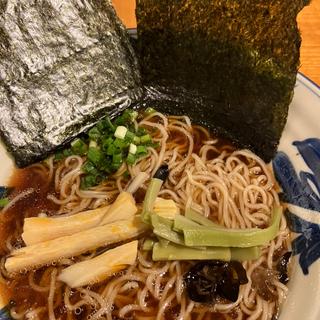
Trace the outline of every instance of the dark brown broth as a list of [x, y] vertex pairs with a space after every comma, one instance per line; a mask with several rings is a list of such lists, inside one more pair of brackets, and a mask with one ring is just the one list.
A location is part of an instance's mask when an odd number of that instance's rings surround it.
[[[23, 198], [12, 207], [8, 209], [5, 213], [1, 213], [0, 220], [0, 255], [3, 256], [9, 253], [8, 252], [5, 243], [9, 235], [16, 233], [16, 228], [19, 227], [19, 236], [12, 241], [18, 245], [22, 245], [23, 243], [20, 237], [22, 231], [23, 219], [26, 217], [36, 216], [41, 212], [54, 212], [58, 207], [50, 201], [46, 200], [49, 193], [54, 193], [53, 185], [48, 182], [47, 178], [42, 175], [32, 167], [23, 169], [15, 169], [8, 185], [14, 188], [14, 192], [10, 195], [11, 199], [26, 189], [32, 188], [36, 191], [24, 198]], [[42, 294], [33, 290], [28, 284], [28, 274], [22, 274], [17, 276], [13, 279], [9, 279], [7, 288], [8, 290], [8, 300], [11, 299], [11, 304], [18, 306], [43, 306], [47, 304], [47, 298], [46, 294]]]

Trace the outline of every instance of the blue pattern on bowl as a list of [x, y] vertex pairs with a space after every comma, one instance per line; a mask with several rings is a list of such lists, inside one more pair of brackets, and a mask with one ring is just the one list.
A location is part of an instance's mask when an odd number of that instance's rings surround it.
[[300, 235], [295, 238], [292, 242], [293, 255], [300, 255], [299, 259], [299, 263], [305, 275], [309, 274], [309, 267], [316, 261], [320, 258], [320, 225], [307, 221], [288, 211], [287, 210], [286, 215], [290, 230]]
[[12, 320], [11, 315], [10, 317], [10, 312], [7, 306], [3, 308], [0, 311], [0, 320]]
[[[300, 171], [299, 176], [295, 171], [294, 167], [289, 158], [284, 152], [278, 152], [273, 162], [273, 167], [276, 178], [283, 190], [282, 201], [307, 209], [313, 210], [316, 214], [320, 214], [320, 139], [314, 138], [310, 138], [303, 141], [296, 141], [292, 143], [296, 148], [311, 172]], [[320, 225], [307, 221], [287, 210], [286, 214], [290, 230], [300, 235], [292, 241], [293, 255], [300, 255], [299, 259], [299, 263], [305, 276], [309, 273], [309, 267], [320, 258]]]

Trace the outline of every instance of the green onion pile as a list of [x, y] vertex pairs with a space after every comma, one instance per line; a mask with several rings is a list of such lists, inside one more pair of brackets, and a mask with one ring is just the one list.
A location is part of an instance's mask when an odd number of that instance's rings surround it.
[[[138, 159], [148, 154], [148, 147], [158, 148], [158, 144], [153, 142], [151, 137], [145, 128], [139, 128], [135, 131], [134, 120], [138, 118], [138, 113], [133, 110], [125, 110], [123, 114], [112, 121], [107, 117], [100, 121], [85, 134], [83, 134], [70, 143], [69, 147], [56, 153], [55, 160], [60, 160], [71, 155], [87, 156], [87, 160], [82, 167], [83, 174], [81, 182], [81, 188], [86, 189], [96, 186], [119, 169], [123, 163], [130, 165], [134, 165]], [[144, 112], [147, 114], [154, 112], [153, 108], [149, 108]]]

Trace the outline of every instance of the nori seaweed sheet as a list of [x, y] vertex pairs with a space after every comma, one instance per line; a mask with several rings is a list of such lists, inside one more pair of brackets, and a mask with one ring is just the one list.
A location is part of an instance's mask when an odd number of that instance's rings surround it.
[[268, 161], [273, 157], [286, 122], [288, 107], [292, 99], [299, 62], [300, 35], [297, 26], [296, 19], [298, 12], [310, 1], [294, 0], [214, 0], [139, 0], [137, 7], [138, 33], [138, 48], [142, 70], [143, 81], [147, 88], [148, 96], [145, 103], [165, 112], [190, 115], [193, 120], [210, 128], [217, 134], [230, 139], [240, 147], [249, 148]]
[[6, 0], [0, 2], [0, 128], [1, 136], [8, 149], [13, 155], [18, 166], [22, 167], [44, 158], [57, 148], [91, 126], [105, 115], [115, 116], [132, 103], [139, 100], [142, 94], [140, 74], [137, 60], [126, 31], [117, 17], [110, 1], [90, 0]]

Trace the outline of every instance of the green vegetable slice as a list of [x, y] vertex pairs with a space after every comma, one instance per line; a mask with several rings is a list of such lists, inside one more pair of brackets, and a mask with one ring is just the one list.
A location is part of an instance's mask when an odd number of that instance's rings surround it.
[[151, 239], [147, 239], [143, 242], [142, 249], [144, 251], [150, 251], [152, 250], [155, 243], [155, 241]]
[[261, 255], [261, 251], [260, 247], [256, 246], [255, 247], [241, 248], [230, 248], [231, 252], [231, 260], [238, 261], [254, 260], [258, 259]]
[[191, 208], [187, 208], [185, 212], [185, 217], [203, 226], [206, 226], [211, 227], [209, 226], [220, 228], [224, 228], [224, 227], [218, 224], [217, 224], [205, 217], [201, 214], [195, 210]]
[[166, 219], [155, 214], [154, 214], [152, 215], [151, 216], [151, 221], [153, 228], [153, 232], [158, 236], [165, 239], [177, 244], [179, 244], [183, 246], [185, 244], [184, 242], [183, 235], [173, 230], [172, 229], [173, 225], [173, 221]]
[[88, 147], [86, 143], [79, 138], [77, 139], [75, 139], [71, 144], [71, 149], [74, 154], [81, 155], [85, 155], [88, 149]]
[[163, 182], [161, 179], [153, 178], [152, 178], [146, 193], [144, 201], [143, 206], [142, 218], [144, 222], [150, 222], [150, 214], [153, 210], [154, 204], [158, 194], [162, 186]]
[[130, 153], [129, 153], [126, 159], [127, 164], [130, 165], [134, 165], [134, 164], [136, 160], [136, 156]]
[[90, 147], [88, 151], [87, 157], [88, 155], [88, 160], [89, 160], [96, 165], [99, 165], [103, 157], [101, 150], [97, 148], [91, 147]]
[[173, 229], [179, 232], [183, 232], [184, 228], [185, 229], [196, 227], [201, 227], [199, 224], [189, 219], [184, 216], [180, 215], [176, 215], [174, 219]]
[[269, 227], [264, 229], [254, 228], [256, 229], [226, 229], [210, 227], [196, 227], [185, 229], [183, 231], [185, 243], [188, 246], [211, 246], [234, 247], [238, 247], [242, 248], [249, 247], [266, 245], [270, 241], [275, 238], [278, 232], [280, 221], [282, 214], [282, 207], [279, 206], [274, 208], [271, 223]]
[[182, 246], [177, 244], [171, 243], [164, 245], [160, 242], [153, 245], [153, 253], [152, 257], [154, 261], [186, 260], [221, 260], [228, 261], [232, 260], [241, 261], [254, 260], [259, 258], [261, 252], [259, 247], [241, 248], [237, 248], [215, 247], [206, 248], [206, 250], [200, 250], [190, 247]]
[[231, 257], [231, 252], [229, 248], [224, 248], [218, 247], [208, 248], [205, 250], [200, 250], [172, 243], [170, 243], [166, 246], [162, 246], [160, 243], [156, 243], [153, 248], [153, 253], [152, 257], [154, 261], [173, 260], [208, 260], [215, 259], [227, 261], [230, 261]]

